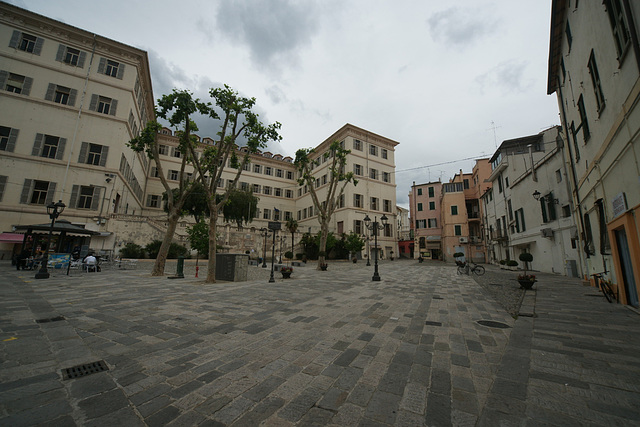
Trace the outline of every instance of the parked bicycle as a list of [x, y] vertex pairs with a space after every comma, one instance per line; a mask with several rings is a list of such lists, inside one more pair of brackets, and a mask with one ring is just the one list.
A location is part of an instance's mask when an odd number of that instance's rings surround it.
[[616, 294], [613, 290], [610, 281], [604, 278], [603, 274], [607, 274], [607, 271], [590, 275], [593, 277], [596, 284], [603, 293], [608, 302], [611, 304], [614, 298], [617, 303], [618, 299]]
[[479, 276], [483, 275], [485, 273], [485, 269], [483, 266], [473, 263], [465, 262], [458, 264], [457, 273], [459, 275], [465, 274], [470, 276], [470, 271]]

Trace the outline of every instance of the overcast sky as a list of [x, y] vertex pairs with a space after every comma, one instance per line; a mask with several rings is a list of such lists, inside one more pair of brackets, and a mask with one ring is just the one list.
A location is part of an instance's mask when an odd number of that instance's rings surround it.
[[[255, 97], [262, 121], [282, 123], [282, 142], [269, 150], [294, 157], [296, 149], [316, 146], [347, 122], [401, 143], [396, 148], [397, 203], [406, 207], [412, 182], [447, 181], [460, 169], [470, 173], [474, 161], [462, 159], [492, 155], [502, 140], [534, 134], [559, 123], [556, 97], [546, 95], [551, 0], [454, 0], [446, 1], [424, 0], [297, 0], [179, 0], [110, 0], [8, 0], [15, 5], [138, 48], [148, 51], [155, 100], [175, 87], [189, 89], [202, 99], [208, 101], [208, 89], [226, 83], [246, 96]], [[216, 128], [199, 120], [200, 136], [215, 136]]]

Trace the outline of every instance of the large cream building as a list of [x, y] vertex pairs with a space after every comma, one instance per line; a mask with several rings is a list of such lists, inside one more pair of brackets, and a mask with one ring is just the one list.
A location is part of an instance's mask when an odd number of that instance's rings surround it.
[[[12, 232], [15, 226], [49, 223], [46, 204], [61, 201], [67, 206], [60, 219], [100, 233], [92, 238], [91, 249], [114, 253], [127, 242], [144, 245], [163, 236], [166, 228], [162, 199], [163, 189], [154, 164], [142, 153], [135, 153], [126, 145], [154, 115], [153, 96], [146, 52], [4, 3], [0, 3], [0, 188], [0, 232]], [[389, 218], [389, 225], [379, 234], [378, 249], [383, 257], [397, 251], [394, 148], [399, 143], [347, 123], [317, 146], [312, 157], [316, 162], [317, 189], [321, 196], [328, 177], [322, 155], [333, 141], [338, 140], [351, 151], [346, 168], [357, 176], [358, 186], [349, 184], [330, 225], [330, 231], [338, 234], [353, 231], [366, 236], [371, 234], [364, 227], [364, 217], [379, 218], [384, 214]], [[304, 232], [317, 233], [320, 228], [308, 189], [299, 186], [293, 158], [262, 151], [252, 157], [240, 178], [239, 187], [252, 190], [260, 198], [257, 219], [239, 231], [232, 223], [220, 228], [219, 243], [228, 250], [251, 251], [261, 257], [263, 250], [263, 236], [259, 231], [271, 221], [298, 220], [297, 241]], [[159, 135], [161, 159], [168, 180], [177, 182], [181, 159], [176, 138], [171, 129], [164, 128]], [[284, 228], [278, 235], [278, 252], [291, 249], [291, 236]], [[186, 243], [186, 227], [194, 218], [186, 217], [179, 225], [174, 238], [178, 243]], [[13, 244], [0, 242], [0, 251], [6, 259], [14, 249]], [[220, 186], [226, 186], [234, 175], [229, 167]], [[70, 251], [77, 241], [70, 240], [61, 250]], [[371, 241], [361, 256], [376, 249]], [[214, 141], [204, 136], [200, 141], [204, 146]]]

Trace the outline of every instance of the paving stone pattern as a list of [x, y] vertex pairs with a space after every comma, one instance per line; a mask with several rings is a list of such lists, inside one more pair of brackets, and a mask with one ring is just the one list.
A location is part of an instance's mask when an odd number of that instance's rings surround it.
[[[384, 261], [380, 266], [381, 282], [371, 282], [372, 268], [362, 263], [331, 262], [327, 272], [315, 271], [313, 264], [296, 268], [291, 279], [268, 283], [269, 269], [250, 267], [250, 281], [205, 284], [187, 271], [187, 279], [150, 278], [150, 263], [141, 262], [138, 270], [108, 270], [69, 277], [57, 273], [47, 280], [35, 280], [32, 272], [16, 272], [6, 261], [0, 268], [0, 425], [173, 426], [309, 426], [314, 425], [357, 426], [638, 425], [640, 421], [640, 315], [620, 305], [606, 303], [593, 288], [583, 286], [579, 280], [541, 274], [535, 291], [506, 290], [510, 301], [496, 301], [492, 293], [468, 276], [457, 276], [455, 266], [432, 262]], [[63, 369], [104, 359], [110, 370], [63, 381]], [[513, 286], [511, 275], [488, 265], [487, 279], [502, 286]], [[508, 328], [490, 328], [477, 323], [478, 319], [502, 322]], [[517, 307], [530, 316], [517, 316]], [[36, 323], [41, 318], [55, 321]]]

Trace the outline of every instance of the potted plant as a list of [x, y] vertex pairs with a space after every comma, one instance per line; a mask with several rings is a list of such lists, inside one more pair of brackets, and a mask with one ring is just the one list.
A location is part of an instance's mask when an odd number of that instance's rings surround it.
[[463, 252], [457, 252], [453, 254], [455, 261], [456, 265], [459, 266], [463, 266], [466, 264], [460, 259], [463, 258], [465, 256]]
[[533, 285], [536, 281], [535, 275], [531, 274], [527, 274], [528, 264], [533, 261], [533, 256], [529, 253], [523, 253], [519, 255], [519, 259], [525, 263], [525, 269], [524, 274], [519, 275], [517, 279], [523, 289], [531, 289]]
[[390, 252], [390, 260], [392, 261], [394, 260], [394, 256], [392, 255], [394, 255], [394, 251], [392, 249]]
[[518, 262], [514, 260], [508, 260], [507, 259], [506, 264], [509, 269], [510, 270], [515, 271], [517, 270]]
[[352, 261], [354, 264], [357, 263], [357, 257], [355, 255], [352, 257]]
[[505, 269], [506, 267], [506, 263], [507, 261], [503, 259], [499, 261], [500, 267], [501, 269]]
[[291, 251], [286, 251], [284, 255], [285, 255], [285, 258], [289, 259], [293, 259], [293, 252]]
[[290, 278], [293, 271], [293, 267], [289, 266], [283, 266], [280, 271], [284, 279]]

